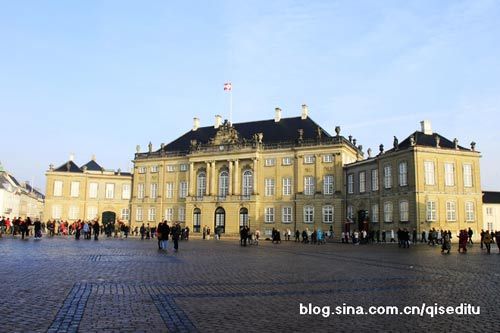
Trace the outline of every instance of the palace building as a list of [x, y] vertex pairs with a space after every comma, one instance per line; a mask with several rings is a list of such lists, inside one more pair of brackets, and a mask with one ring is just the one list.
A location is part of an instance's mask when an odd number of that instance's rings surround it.
[[134, 177], [131, 204], [131, 215], [132, 227], [148, 223], [153, 225], [164, 219], [171, 222], [178, 221], [198, 233], [205, 225], [212, 230], [219, 228], [227, 234], [238, 234], [241, 225], [249, 225], [252, 230], [259, 229], [263, 235], [270, 235], [273, 228], [283, 230], [298, 230], [321, 228], [325, 231], [332, 226], [339, 231], [345, 215], [345, 198], [344, 165], [363, 159], [362, 146], [357, 146], [354, 138], [347, 139], [340, 135], [340, 127], [335, 128], [336, 134], [331, 135], [309, 117], [307, 105], [303, 105], [301, 115], [293, 118], [281, 118], [281, 109], [275, 108], [275, 119], [232, 124], [216, 115], [214, 126], [199, 127], [199, 119], [195, 118], [193, 128], [175, 140], [154, 151], [151, 142], [146, 152], [141, 152], [138, 146], [134, 161]]
[[471, 142], [470, 149], [459, 146], [457, 138], [452, 141], [432, 131], [430, 122], [424, 120], [421, 124], [421, 131], [414, 132], [401, 142], [395, 136], [392, 149], [385, 151], [382, 144], [379, 148], [379, 154], [373, 157], [369, 150], [368, 158], [345, 166], [347, 201], [346, 217], [350, 225], [345, 227], [358, 229], [388, 231], [400, 228], [411, 230], [416, 229], [420, 235], [421, 231], [435, 229], [451, 230], [454, 236], [458, 230], [471, 228], [477, 235], [482, 226], [482, 195], [480, 179], [480, 153], [475, 150], [475, 143]]
[[46, 195], [44, 216], [46, 220], [51, 219], [72, 222], [76, 220], [92, 220], [97, 219], [101, 222], [106, 223], [110, 221], [120, 220], [126, 223], [130, 223], [130, 202], [132, 182], [132, 177], [131, 173], [105, 169], [96, 162], [94, 157], [87, 163], [80, 167], [75, 164], [72, 155], [67, 162], [55, 169], [52, 164], [46, 174]]

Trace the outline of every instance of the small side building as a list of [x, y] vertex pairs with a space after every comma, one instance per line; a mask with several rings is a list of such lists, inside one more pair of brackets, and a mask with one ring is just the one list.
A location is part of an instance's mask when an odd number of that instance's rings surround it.
[[484, 191], [483, 194], [483, 226], [482, 226], [484, 230], [495, 231], [500, 231], [500, 192]]

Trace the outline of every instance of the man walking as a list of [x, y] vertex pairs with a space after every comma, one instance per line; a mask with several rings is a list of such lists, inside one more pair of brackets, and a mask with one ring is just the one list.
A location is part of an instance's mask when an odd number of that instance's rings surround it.
[[468, 231], [468, 242], [469, 244], [473, 244], [472, 237], [473, 236], [473, 232], [471, 228], [469, 226]]
[[171, 230], [172, 235], [172, 239], [174, 243], [174, 251], [177, 252], [178, 252], [178, 243], [181, 232], [181, 229], [179, 223], [177, 222], [172, 228], [172, 232]]

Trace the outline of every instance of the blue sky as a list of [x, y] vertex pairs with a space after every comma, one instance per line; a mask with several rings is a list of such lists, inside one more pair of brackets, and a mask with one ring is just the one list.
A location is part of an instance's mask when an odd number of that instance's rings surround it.
[[233, 82], [233, 122], [274, 118], [274, 107], [282, 107], [284, 117], [299, 116], [302, 103], [309, 105], [310, 116], [332, 134], [336, 125], [341, 126], [343, 135], [351, 134], [366, 148], [376, 151], [380, 142], [390, 147], [394, 135], [402, 140], [419, 127], [419, 120], [430, 119], [435, 131], [466, 146], [473, 140], [482, 154], [482, 183], [484, 189], [500, 190], [500, 179], [496, 174], [500, 159], [498, 152], [500, 108], [500, 1], [237, 1], [0, 1], [0, 117], [2, 126], [0, 162], [21, 180], [33, 181], [44, 190], [44, 173], [50, 163], [61, 165], [74, 152], [78, 164], [86, 163], [94, 153], [99, 163], [107, 168], [129, 170], [137, 143], [145, 150], [150, 140], [156, 149], [162, 141], [167, 143], [190, 129], [193, 117], [199, 117], [203, 126], [213, 125], [215, 113], [228, 117], [228, 96], [223, 91], [223, 82]]

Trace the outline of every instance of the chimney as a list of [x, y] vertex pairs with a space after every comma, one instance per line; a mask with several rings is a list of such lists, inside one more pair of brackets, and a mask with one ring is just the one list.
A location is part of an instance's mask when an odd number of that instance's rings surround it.
[[69, 161], [74, 161], [74, 155], [72, 152], [69, 156]]
[[275, 116], [274, 120], [275, 122], [279, 122], [281, 118], [281, 112], [282, 110], [278, 107], [276, 107], [275, 110]]
[[200, 122], [199, 118], [195, 117], [193, 119], [193, 129], [191, 130], [196, 131], [200, 126]]
[[421, 126], [421, 132], [422, 132], [426, 135], [431, 135], [433, 134], [431, 126], [431, 122], [428, 120], [424, 120], [420, 122]]
[[214, 127], [215, 129], [219, 128], [222, 124], [222, 117], [220, 115], [216, 115], [215, 118], [215, 123]]
[[96, 161], [96, 155], [94, 154], [92, 154], [91, 159], [92, 161]]
[[301, 119], [304, 120], [308, 118], [308, 108], [306, 104], [303, 104], [302, 107]]

